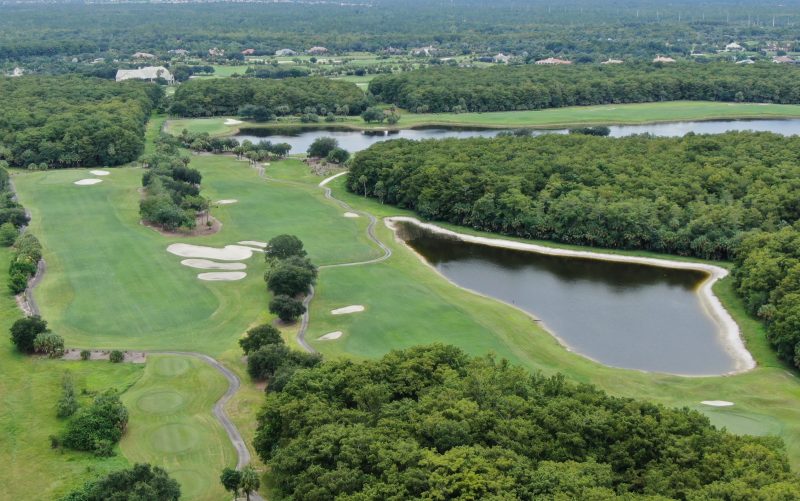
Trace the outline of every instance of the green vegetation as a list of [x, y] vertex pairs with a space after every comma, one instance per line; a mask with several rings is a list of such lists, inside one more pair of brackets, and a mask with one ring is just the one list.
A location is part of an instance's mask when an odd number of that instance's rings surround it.
[[65, 371], [62, 377], [62, 394], [57, 403], [57, 416], [60, 418], [64, 418], [72, 416], [79, 408], [75, 391], [73, 378], [71, 372]]
[[160, 102], [162, 90], [157, 86], [134, 82], [116, 83], [103, 80], [73, 76], [63, 77], [27, 77], [0, 79], [0, 94], [5, 102], [0, 112], [0, 159], [5, 158], [9, 164], [32, 169], [55, 167], [118, 165], [135, 160], [143, 151], [145, 124], [152, 109]]
[[179, 87], [173, 96], [170, 112], [175, 115], [193, 117], [228, 115], [238, 114], [240, 108], [247, 105], [262, 106], [272, 114], [281, 116], [300, 113], [326, 115], [329, 111], [342, 115], [359, 114], [366, 106], [366, 98], [355, 84], [323, 78], [301, 78], [281, 80], [241, 79], [227, 79], [193, 80]]
[[11, 327], [11, 340], [19, 353], [31, 354], [35, 352], [35, 341], [38, 336], [43, 333], [49, 332], [46, 321], [37, 316], [18, 318]]
[[452, 346], [435, 345], [391, 352], [380, 360], [357, 363], [346, 361], [326, 363], [318, 367], [297, 372], [281, 390], [271, 391], [260, 414], [256, 448], [263, 460], [269, 464], [275, 484], [283, 496], [301, 499], [322, 499], [341, 496], [363, 499], [458, 499], [505, 498], [606, 499], [623, 494], [628, 499], [650, 499], [654, 496], [681, 499], [769, 498], [778, 494], [785, 499], [800, 496], [800, 477], [788, 471], [788, 463], [780, 442], [770, 438], [738, 437], [716, 429], [700, 413], [686, 409], [672, 410], [645, 402], [611, 397], [591, 386], [570, 384], [560, 375], [546, 377], [489, 357], [472, 358]]
[[30, 231], [18, 236], [14, 244], [14, 252], [12, 260], [9, 266], [8, 288], [14, 294], [20, 294], [27, 288], [28, 280], [36, 274], [39, 261], [41, 260], [42, 254], [42, 250], [41, 245], [36, 237]]
[[137, 464], [131, 468], [114, 472], [99, 480], [88, 482], [81, 488], [62, 498], [61, 501], [105, 501], [110, 499], [131, 500], [137, 499], [156, 501], [178, 501], [181, 496], [180, 486], [163, 469], [146, 464]]
[[376, 144], [355, 156], [348, 178], [349, 191], [380, 198], [387, 203], [414, 210], [424, 218], [522, 237], [609, 248], [638, 249], [724, 260], [733, 254], [740, 233], [754, 229], [773, 231], [786, 221], [796, 221], [800, 216], [796, 203], [800, 177], [795, 154], [800, 140], [767, 133], [728, 133], [680, 138], [654, 138], [642, 136], [614, 139], [582, 135], [430, 141], [391, 141]]
[[570, 66], [554, 67], [530, 66], [506, 66], [487, 69], [437, 68], [376, 77], [369, 84], [369, 92], [380, 100], [420, 113], [433, 112], [475, 112], [529, 110], [570, 106], [684, 100], [739, 102], [771, 102], [783, 104], [800, 104], [800, 94], [793, 83], [800, 72], [770, 63], [746, 67], [727, 64], [657, 66], [647, 65]]
[[84, 451], [90, 451], [99, 456], [113, 456], [113, 447], [122, 437], [128, 423], [128, 411], [122, 403], [118, 394], [114, 390], [109, 390], [96, 397], [91, 405], [81, 410], [69, 421], [61, 442], [67, 448]]

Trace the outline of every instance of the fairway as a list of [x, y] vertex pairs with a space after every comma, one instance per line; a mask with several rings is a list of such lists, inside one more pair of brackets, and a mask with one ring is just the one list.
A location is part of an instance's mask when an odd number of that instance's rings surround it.
[[[538, 110], [478, 113], [443, 113], [415, 114], [401, 111], [401, 121], [394, 127], [383, 124], [367, 124], [359, 117], [348, 117], [335, 124], [344, 127], [365, 129], [406, 128], [440, 125], [497, 128], [558, 128], [594, 125], [631, 125], [663, 122], [735, 119], [768, 119], [800, 117], [800, 105], [789, 105], [692, 101], [665, 102], [557, 108]], [[283, 118], [268, 124], [247, 123], [239, 125], [225, 125], [225, 117], [198, 119], [176, 119], [167, 121], [167, 132], [178, 134], [184, 129], [194, 132], [206, 132], [217, 136], [234, 134], [242, 127], [284, 127], [291, 125], [309, 127], [295, 120]]]
[[163, 467], [181, 484], [182, 494], [186, 499], [217, 500], [226, 496], [216, 477], [223, 468], [236, 462], [235, 452], [224, 430], [211, 413], [211, 409], [227, 388], [227, 380], [213, 368], [200, 360], [188, 356], [166, 355], [150, 355], [143, 375], [133, 387], [123, 395], [123, 400], [130, 413], [130, 425], [119, 447], [130, 462], [146, 462]]

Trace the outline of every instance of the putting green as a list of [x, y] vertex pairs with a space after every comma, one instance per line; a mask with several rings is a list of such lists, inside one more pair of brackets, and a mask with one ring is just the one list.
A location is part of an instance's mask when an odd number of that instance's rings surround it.
[[136, 405], [142, 411], [147, 413], [162, 414], [172, 414], [181, 409], [185, 404], [185, 398], [181, 393], [170, 390], [165, 390], [161, 391], [157, 391], [142, 395], [137, 401]]
[[167, 453], [182, 453], [193, 449], [199, 440], [198, 431], [192, 427], [181, 423], [169, 423], [152, 429], [149, 434], [149, 438], [152, 448], [155, 450]]
[[174, 357], [170, 357], [168, 358], [156, 358], [153, 362], [149, 362], [153, 364], [153, 370], [160, 376], [178, 376], [190, 369], [190, 364], [186, 358]]

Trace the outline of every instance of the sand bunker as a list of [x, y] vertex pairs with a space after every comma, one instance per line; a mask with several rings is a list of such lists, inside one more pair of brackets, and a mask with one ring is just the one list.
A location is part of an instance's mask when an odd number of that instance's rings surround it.
[[250, 246], [262, 248], [266, 248], [268, 244], [264, 242], [256, 241], [241, 241], [236, 243], [246, 246]]
[[92, 185], [97, 184], [102, 182], [102, 179], [89, 178], [87, 179], [82, 179], [78, 181], [74, 182], [74, 184], [79, 185]]
[[331, 310], [331, 314], [336, 315], [348, 314], [352, 313], [363, 312], [366, 308], [362, 305], [353, 305], [333, 310]]
[[110, 174], [110, 172], [105, 170], [91, 170], [90, 173], [96, 176], [106, 176]]
[[246, 265], [242, 263], [220, 263], [204, 259], [186, 259], [180, 262], [181, 264], [188, 267], [200, 269], [215, 270], [242, 270], [246, 269]]
[[701, 404], [702, 404], [715, 407], [727, 407], [732, 406], [735, 404], [733, 402], [717, 400], [711, 400], [707, 401], [702, 401]]
[[178, 243], [170, 245], [166, 250], [170, 253], [181, 257], [192, 258], [201, 258], [228, 261], [238, 261], [248, 259], [252, 256], [254, 249], [239, 245], [228, 245], [223, 248], [217, 248]]
[[243, 123], [242, 121], [234, 119], [227, 119], [226, 121], [225, 119], [224, 125], [238, 125]]
[[335, 340], [340, 338], [343, 334], [341, 331], [336, 331], [324, 335], [317, 339], [320, 341]]
[[225, 199], [214, 202], [218, 205], [227, 205], [234, 204], [238, 202], [238, 200], [234, 199]]
[[352, 212], [345, 212], [344, 215], [344, 217], [349, 218], [356, 218], [361, 217], [357, 214]]
[[248, 275], [244, 272], [240, 272], [214, 272], [204, 273], [198, 274], [198, 279], [206, 281], [235, 281], [240, 280], [246, 277]]

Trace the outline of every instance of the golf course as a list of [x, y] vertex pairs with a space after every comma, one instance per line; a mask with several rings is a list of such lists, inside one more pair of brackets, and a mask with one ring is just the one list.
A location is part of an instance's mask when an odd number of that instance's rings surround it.
[[[20, 202], [32, 212], [29, 230], [41, 239], [47, 271], [35, 291], [36, 300], [51, 329], [64, 337], [68, 348], [147, 351], [146, 364], [46, 360], [16, 355], [7, 340], [0, 353], [5, 376], [0, 386], [4, 404], [0, 416], [3, 460], [31, 468], [24, 474], [17, 470], [0, 472], [1, 498], [52, 499], [100, 473], [142, 461], [163, 467], [181, 483], [185, 499], [218, 500], [225, 494], [218, 480], [221, 468], [237, 464], [237, 452], [212, 409], [229, 387], [222, 373], [198, 358], [168, 352], [195, 352], [213, 357], [238, 376], [241, 386], [224, 409], [250, 447], [264, 391], [248, 377], [237, 341], [249, 327], [276, 320], [267, 311], [269, 296], [262, 279], [267, 266], [260, 251], [242, 260], [246, 277], [235, 281], [202, 281], [196, 269], [181, 264], [182, 258], [167, 251], [169, 245], [186, 244], [219, 248], [249, 241], [264, 242], [283, 233], [298, 235], [319, 271], [305, 341], [327, 358], [376, 359], [391, 350], [438, 342], [454, 345], [475, 356], [490, 353], [543, 374], [564, 373], [570, 380], [593, 384], [613, 394], [702, 411], [716, 424], [736, 433], [779, 436], [785, 441], [793, 468], [800, 466], [800, 379], [769, 348], [762, 324], [747, 315], [728, 278], [716, 283], [714, 292], [738, 324], [747, 348], [758, 363], [755, 369], [737, 375], [714, 377], [683, 377], [607, 367], [566, 349], [523, 310], [457, 287], [425, 263], [382, 222], [384, 217], [413, 214], [346, 191], [344, 175], [328, 182], [333, 199], [326, 197], [318, 176], [296, 157], [264, 164], [264, 174], [232, 155], [192, 154], [191, 166], [202, 173], [202, 196], [234, 203], [212, 204], [211, 215], [222, 224], [219, 232], [202, 236], [166, 235], [140, 223], [138, 204], [143, 170], [137, 166], [115, 168], [95, 184], [74, 184], [95, 177], [88, 169], [63, 169], [40, 172], [14, 171], [13, 178]], [[698, 106], [655, 104], [490, 114], [428, 115], [424, 118], [404, 115], [402, 126], [438, 123], [509, 126], [542, 126], [744, 117], [750, 109], [758, 117], [800, 117], [800, 106], [762, 106], [709, 103]], [[96, 458], [86, 453], [51, 451], [47, 437], [63, 427], [52, 410], [64, 369], [73, 372], [79, 390], [118, 389], [130, 413], [128, 429], [113, 458]], [[220, 135], [236, 131], [221, 119], [171, 120], [165, 129], [176, 133], [184, 128]], [[0, 320], [5, 329], [21, 315], [8, 292], [2, 294]], [[368, 235], [369, 215], [377, 217], [374, 236], [392, 252], [386, 260], [369, 263], [385, 253]], [[298, 325], [278, 324], [287, 343], [298, 350]], [[606, 251], [629, 255], [688, 260], [645, 252]], [[734, 402], [733, 407], [711, 407], [700, 402], [718, 400]], [[442, 225], [458, 232], [491, 237], [471, 229]], [[162, 125], [156, 119], [150, 124], [150, 140]], [[8, 251], [1, 252], [0, 266], [10, 259]], [[267, 472], [261, 493], [269, 492]]]

